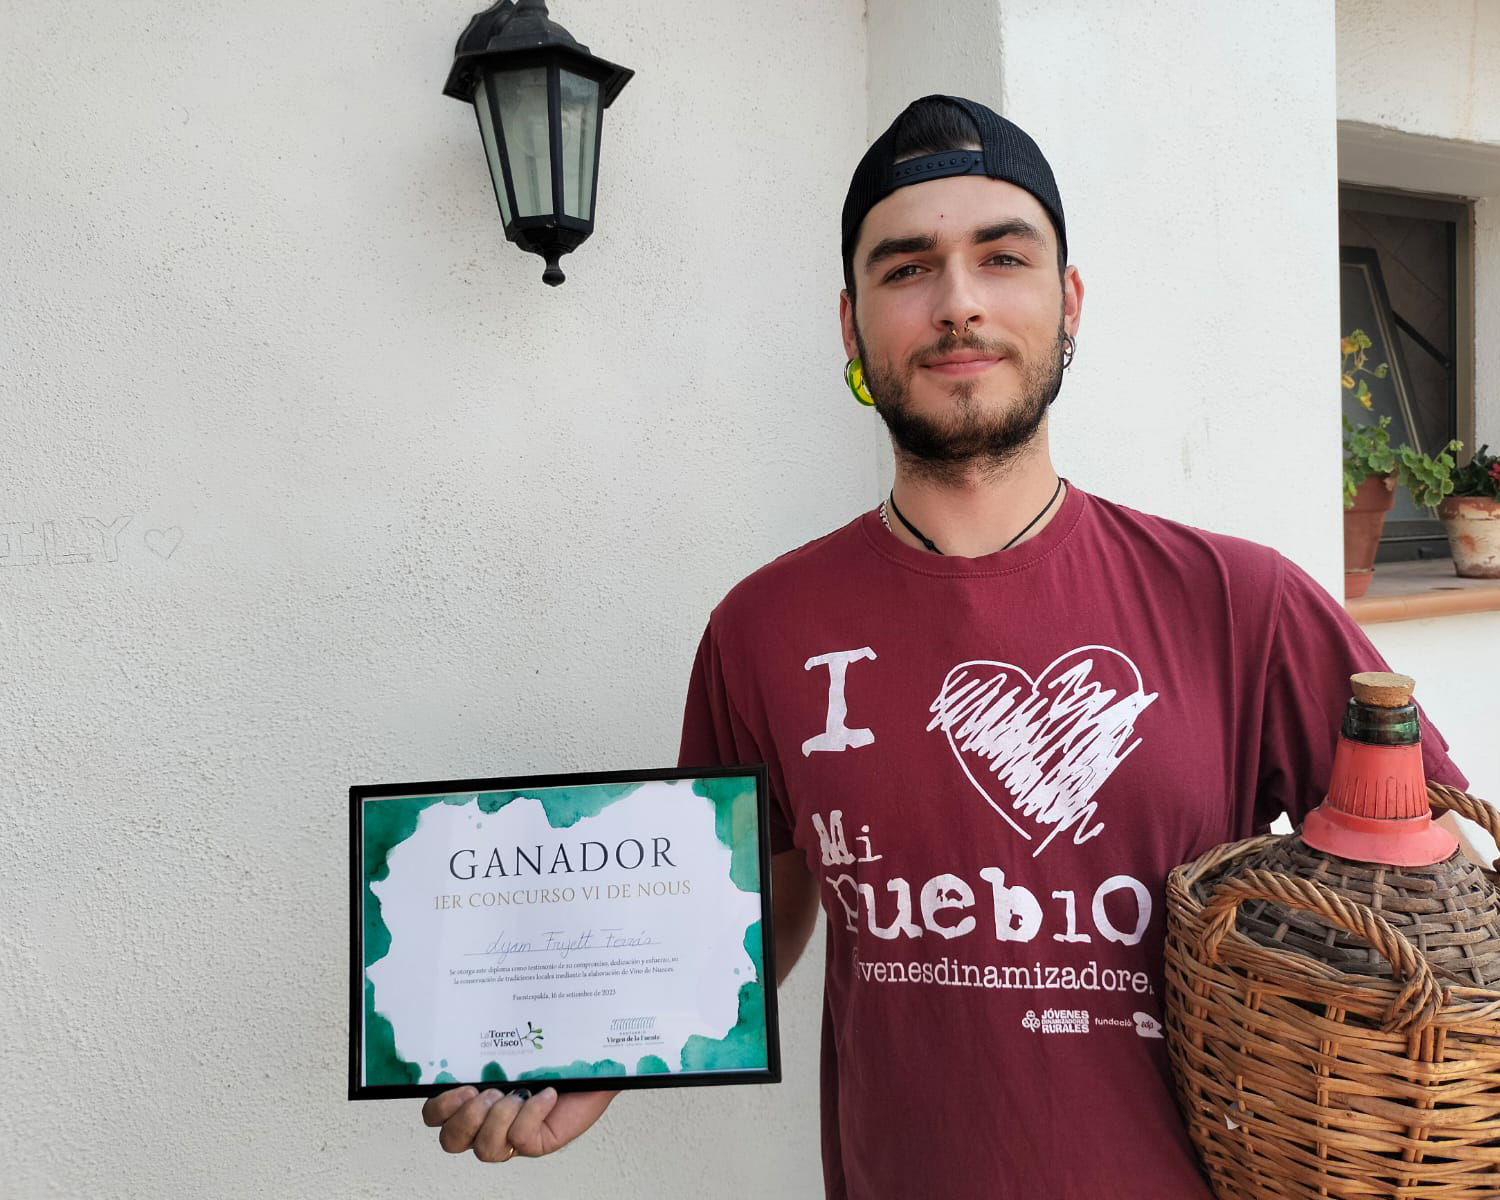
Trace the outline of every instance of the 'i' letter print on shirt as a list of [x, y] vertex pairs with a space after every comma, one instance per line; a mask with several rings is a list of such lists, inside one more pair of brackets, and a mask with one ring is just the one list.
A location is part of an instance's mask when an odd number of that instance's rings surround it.
[[846, 675], [850, 664], [867, 659], [874, 660], [877, 656], [871, 648], [863, 647], [855, 650], [828, 653], [809, 658], [804, 665], [805, 670], [810, 671], [819, 666], [827, 666], [829, 674], [826, 724], [823, 732], [803, 742], [802, 749], [804, 756], [810, 756], [813, 751], [838, 751], [870, 745], [875, 739], [873, 731], [867, 728], [849, 729], [845, 723], [848, 711], [845, 695]]

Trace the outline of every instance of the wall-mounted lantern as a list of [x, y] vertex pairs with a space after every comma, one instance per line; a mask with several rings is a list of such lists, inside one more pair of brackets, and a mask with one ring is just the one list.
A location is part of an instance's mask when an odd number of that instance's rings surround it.
[[633, 75], [633, 71], [594, 57], [563, 28], [550, 20], [544, 0], [502, 0], [474, 16], [459, 39], [444, 94], [473, 103], [507, 239], [546, 260], [543, 282], [555, 286], [565, 280], [557, 259], [582, 243], [593, 230], [602, 113]]

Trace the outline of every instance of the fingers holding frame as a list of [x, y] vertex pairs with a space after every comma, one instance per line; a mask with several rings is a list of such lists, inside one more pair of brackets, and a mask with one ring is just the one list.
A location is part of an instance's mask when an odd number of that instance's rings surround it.
[[[439, 1142], [442, 1149], [451, 1154], [464, 1153], [472, 1148], [493, 1107], [503, 1099], [503, 1094], [494, 1088], [480, 1091], [470, 1088], [456, 1090], [471, 1093], [442, 1123], [439, 1133]], [[427, 1109], [424, 1105], [424, 1120], [427, 1116]]]
[[478, 1094], [478, 1089], [471, 1086], [463, 1086], [440, 1093], [429, 1098], [423, 1105], [422, 1116], [424, 1123], [429, 1127], [440, 1127], [468, 1101]]
[[482, 1093], [481, 1097], [494, 1096], [477, 1131], [473, 1134], [470, 1147], [477, 1159], [486, 1162], [506, 1162], [521, 1149], [511, 1141], [512, 1126], [530, 1101], [530, 1090], [521, 1088], [503, 1095], [494, 1091]]

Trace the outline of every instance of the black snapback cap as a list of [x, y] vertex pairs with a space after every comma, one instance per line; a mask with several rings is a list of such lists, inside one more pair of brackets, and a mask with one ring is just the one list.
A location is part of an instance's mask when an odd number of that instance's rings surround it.
[[[958, 97], [935, 94], [914, 102], [871, 145], [855, 169], [844, 204], [842, 216], [842, 256], [848, 264], [864, 218], [875, 205], [898, 188], [931, 179], [970, 174], [983, 175], [1019, 186], [1034, 196], [1049, 215], [1055, 227], [1062, 257], [1066, 261], [1067, 245], [1062, 203], [1050, 165], [1033, 139], [1019, 127], [981, 103]], [[978, 130], [980, 150], [953, 150], [895, 162], [896, 130], [913, 106], [932, 101], [946, 102], [966, 114]]]

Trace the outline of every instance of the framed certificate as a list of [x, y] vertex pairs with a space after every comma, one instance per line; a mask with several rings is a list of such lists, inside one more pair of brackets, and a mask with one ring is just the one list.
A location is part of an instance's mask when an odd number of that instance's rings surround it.
[[349, 1099], [427, 1096], [458, 1085], [545, 1084], [564, 1090], [780, 1081], [780, 1064], [771, 940], [765, 768], [756, 766], [368, 785], [351, 787], [352, 898]]

